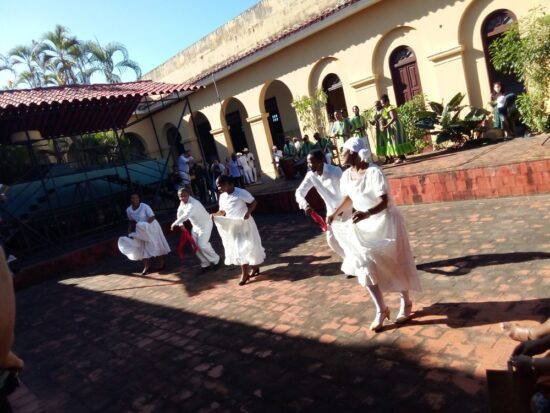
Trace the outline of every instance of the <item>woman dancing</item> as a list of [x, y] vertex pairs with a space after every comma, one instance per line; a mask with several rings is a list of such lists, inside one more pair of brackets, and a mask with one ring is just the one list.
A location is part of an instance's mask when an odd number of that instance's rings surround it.
[[170, 248], [164, 235], [162, 229], [149, 205], [142, 202], [139, 194], [133, 193], [130, 198], [131, 204], [126, 210], [129, 221], [128, 236], [119, 238], [118, 243], [119, 250], [131, 260], [137, 261], [142, 260], [144, 264], [144, 268], [140, 275], [147, 275], [150, 271], [150, 258], [158, 256], [160, 265], [158, 269], [160, 270], [164, 268], [164, 256], [170, 252]]
[[251, 216], [252, 212], [257, 208], [257, 203], [252, 195], [246, 190], [235, 187], [234, 181], [230, 176], [222, 175], [217, 180], [217, 188], [220, 193], [219, 200], [219, 211], [213, 214], [213, 219], [218, 229], [225, 251], [225, 265], [241, 265], [241, 277], [239, 281], [240, 286], [245, 285], [249, 278], [260, 273], [259, 266], [265, 259], [265, 253], [257, 227], [254, 220]]
[[[346, 252], [342, 268], [346, 274], [354, 274], [358, 277], [360, 284], [367, 288], [376, 307], [376, 315], [369, 329], [378, 331], [383, 327], [384, 320], [390, 318], [390, 312], [384, 301], [383, 292], [400, 292], [400, 309], [395, 322], [402, 323], [410, 319], [412, 314], [412, 302], [409, 296], [409, 290], [420, 290], [420, 284], [404, 221], [398, 210], [390, 201], [388, 186], [383, 172], [377, 165], [368, 163], [370, 152], [366, 147], [363, 140], [358, 138], [351, 138], [344, 143], [343, 161], [352, 167], [344, 172], [340, 182], [344, 199], [334, 213], [328, 217], [328, 224], [332, 223], [338, 240]], [[355, 209], [352, 218], [344, 223], [333, 220], [351, 205]]]

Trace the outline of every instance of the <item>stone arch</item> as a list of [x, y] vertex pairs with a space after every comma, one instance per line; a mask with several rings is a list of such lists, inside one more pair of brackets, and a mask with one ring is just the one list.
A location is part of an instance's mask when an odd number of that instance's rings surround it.
[[214, 138], [211, 132], [212, 129], [211, 124], [207, 117], [201, 111], [197, 111], [192, 114], [189, 124], [189, 127], [193, 129], [193, 136], [195, 134], [201, 150], [204, 157], [204, 161], [208, 163], [212, 162], [215, 159], [219, 159], [219, 157]]
[[[460, 19], [458, 27], [458, 35], [459, 43], [463, 48], [463, 63], [466, 81], [467, 89], [471, 104], [482, 107], [487, 100], [490, 94], [490, 81], [487, 69], [486, 60], [486, 56], [484, 50], [483, 39], [481, 35], [483, 25], [489, 15], [497, 10], [493, 1], [489, 0], [473, 0], [465, 9]], [[509, 6], [507, 10], [512, 10], [514, 3], [513, 1], [506, 1], [498, 5], [503, 6]]]
[[223, 126], [227, 128], [232, 145], [235, 152], [240, 152], [246, 147], [251, 151], [252, 151], [257, 160], [257, 153], [250, 125], [247, 121], [248, 116], [248, 112], [245, 106], [238, 98], [232, 97], [223, 100], [221, 108], [221, 121]]
[[124, 137], [129, 141], [128, 160], [132, 161], [135, 160], [144, 160], [147, 156], [147, 146], [145, 140], [138, 134], [134, 132], [124, 132]]
[[300, 136], [300, 126], [296, 112], [292, 105], [293, 98], [292, 93], [288, 87], [283, 81], [277, 80], [272, 80], [264, 84], [259, 95], [259, 105], [260, 113], [268, 113], [268, 119], [269, 129], [273, 143], [281, 149], [284, 145], [284, 136], [288, 135], [295, 136]]
[[[386, 93], [395, 103], [395, 94], [389, 62], [392, 52], [400, 46], [410, 45], [414, 45], [414, 50], [416, 57], [418, 69], [423, 76], [431, 76], [434, 80], [436, 76], [433, 66], [427, 58], [426, 47], [425, 48], [426, 41], [414, 27], [410, 26], [400, 26], [385, 33], [377, 42], [373, 51], [372, 66], [372, 72], [377, 80], [376, 87], [378, 96]], [[439, 94], [439, 90], [433, 89], [424, 91], [434, 100]]]
[[167, 145], [169, 149], [169, 153], [175, 161], [179, 155], [183, 152], [184, 148], [183, 140], [182, 136], [180, 132], [174, 124], [170, 123], [166, 123], [163, 127], [163, 137], [166, 141]]

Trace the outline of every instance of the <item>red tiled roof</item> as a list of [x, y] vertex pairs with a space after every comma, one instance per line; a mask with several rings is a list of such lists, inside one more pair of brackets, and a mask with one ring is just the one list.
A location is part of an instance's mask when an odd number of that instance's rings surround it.
[[325, 10], [318, 15], [314, 16], [300, 24], [286, 29], [260, 42], [253, 48], [236, 55], [191, 79], [189, 82], [196, 83], [226, 68], [231, 66], [248, 57], [264, 49], [303, 30], [317, 23], [362, 0], [347, 0], [341, 2], [339, 5]]
[[131, 115], [136, 109], [143, 97], [151, 95], [170, 94], [178, 92], [190, 92], [200, 87], [190, 84], [182, 84], [178, 85], [156, 82], [148, 80], [124, 83], [62, 86], [56, 87], [0, 91], [0, 142], [9, 143], [11, 134], [15, 132], [29, 130], [39, 130], [43, 138], [53, 138], [61, 136], [71, 136], [107, 130], [114, 128], [121, 129], [126, 125]]
[[187, 84], [181, 84], [177, 85], [158, 82], [154, 82], [150, 80], [122, 83], [82, 85], [74, 85], [28, 89], [18, 89], [14, 90], [0, 91], [0, 110], [4, 109], [15, 108], [20, 109], [35, 106], [59, 104], [100, 100], [139, 97], [154, 95], [196, 90], [198, 86]]

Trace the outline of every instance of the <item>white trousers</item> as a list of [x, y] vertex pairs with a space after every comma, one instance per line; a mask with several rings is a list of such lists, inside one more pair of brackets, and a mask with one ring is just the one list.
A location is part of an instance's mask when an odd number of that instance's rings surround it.
[[249, 166], [248, 168], [243, 168], [243, 173], [246, 185], [247, 184], [249, 184], [255, 182], [254, 176], [253, 175], [252, 170]]
[[203, 268], [210, 266], [212, 264], [217, 265], [220, 259], [219, 255], [216, 253], [210, 243], [210, 238], [213, 227], [213, 223], [210, 221], [200, 228], [193, 226], [191, 233], [194, 240], [197, 245], [198, 249], [196, 254], [200, 261]]

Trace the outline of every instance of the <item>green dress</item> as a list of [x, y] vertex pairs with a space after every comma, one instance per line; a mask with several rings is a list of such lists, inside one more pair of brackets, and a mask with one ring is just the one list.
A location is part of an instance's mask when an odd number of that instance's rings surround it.
[[[382, 134], [384, 134], [387, 142], [386, 151], [385, 156], [398, 156], [411, 153], [415, 151], [414, 147], [407, 137], [405, 130], [398, 117]], [[392, 120], [390, 113], [392, 110], [396, 110], [396, 106], [390, 104], [388, 107], [384, 107], [382, 111], [382, 117], [386, 125]]]

